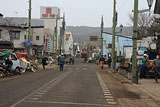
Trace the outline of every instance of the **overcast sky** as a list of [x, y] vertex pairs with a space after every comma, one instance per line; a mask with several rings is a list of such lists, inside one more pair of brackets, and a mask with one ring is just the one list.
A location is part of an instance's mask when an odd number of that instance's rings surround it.
[[[65, 12], [66, 16], [66, 20], [67, 26], [88, 26], [99, 27], [100, 25], [101, 16], [103, 13], [104, 17], [104, 21], [105, 27], [110, 27], [112, 26], [113, 8], [113, 0], [32, 0], [32, 18], [39, 18], [40, 16], [40, 6], [56, 6], [61, 8], [61, 13]], [[28, 0], [1, 0], [0, 7], [0, 12], [6, 17], [27, 17], [28, 15]], [[118, 16], [118, 26], [121, 24], [125, 25], [123, 26], [128, 26], [130, 22], [129, 17], [128, 19], [128, 14], [133, 12], [132, 11], [134, 6], [134, 0], [117, 0], [117, 10], [119, 15]], [[148, 0], [139, 0], [139, 9], [144, 9], [148, 8], [147, 1]], [[154, 4], [156, 3], [153, 3], [152, 10], [154, 9]]]

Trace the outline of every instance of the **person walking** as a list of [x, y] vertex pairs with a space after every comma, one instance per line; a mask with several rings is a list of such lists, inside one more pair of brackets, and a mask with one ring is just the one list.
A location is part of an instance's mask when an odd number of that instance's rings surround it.
[[108, 59], [107, 64], [108, 62], [108, 68], [112, 67], [111, 66], [111, 61], [112, 63], [111, 58], [109, 55]]
[[45, 69], [46, 61], [46, 57], [43, 57], [42, 59], [42, 63], [43, 69]]
[[103, 68], [105, 59], [104, 58], [102, 54], [99, 60], [101, 68], [102, 70]]
[[72, 57], [72, 64], [74, 64], [75, 57], [73, 56], [75, 55], [70, 56]]
[[63, 71], [64, 67], [64, 63], [65, 57], [63, 54], [60, 56], [59, 57], [60, 69], [60, 71]]
[[158, 73], [160, 70], [160, 58], [158, 54], [156, 57], [156, 58], [153, 63], [154, 65], [154, 72], [155, 78], [155, 82], [158, 83], [158, 75], [159, 77]]
[[144, 56], [142, 59], [142, 64], [140, 72], [140, 78], [144, 78], [146, 73], [148, 72], [147, 69], [147, 54], [142, 55]]

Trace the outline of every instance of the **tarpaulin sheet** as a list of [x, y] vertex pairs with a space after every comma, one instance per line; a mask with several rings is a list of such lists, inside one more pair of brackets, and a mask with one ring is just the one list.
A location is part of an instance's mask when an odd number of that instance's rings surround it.
[[13, 52], [7, 49], [8, 50], [1, 50], [0, 53], [0, 59], [3, 59], [9, 56], [9, 55], [13, 54]]

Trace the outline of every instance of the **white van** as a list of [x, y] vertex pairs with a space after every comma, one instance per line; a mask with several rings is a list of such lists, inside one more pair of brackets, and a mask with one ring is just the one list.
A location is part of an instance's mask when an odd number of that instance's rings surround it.
[[10, 55], [9, 58], [9, 60], [10, 58], [13, 64], [12, 69], [12, 71], [21, 72], [21, 68], [20, 61], [17, 57], [15, 53], [14, 53]]

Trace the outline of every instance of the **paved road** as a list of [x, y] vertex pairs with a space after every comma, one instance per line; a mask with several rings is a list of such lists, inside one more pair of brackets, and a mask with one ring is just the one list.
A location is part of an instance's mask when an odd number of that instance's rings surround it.
[[47, 70], [29, 74], [27, 74], [9, 79], [4, 80], [0, 80], [0, 107], [54, 107], [93, 107], [118, 106], [113, 96], [108, 88], [105, 84], [97, 70], [99, 69], [99, 66], [95, 64], [90, 64], [80, 63], [83, 61], [79, 60], [75, 65], [66, 65], [64, 71], [59, 71], [59, 69], [58, 68], [50, 69]]

